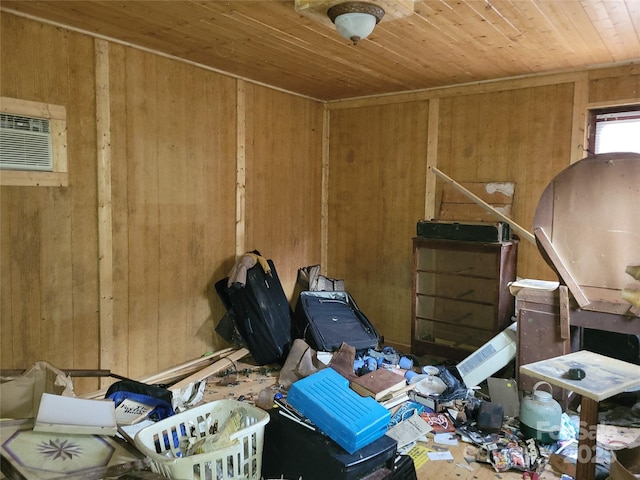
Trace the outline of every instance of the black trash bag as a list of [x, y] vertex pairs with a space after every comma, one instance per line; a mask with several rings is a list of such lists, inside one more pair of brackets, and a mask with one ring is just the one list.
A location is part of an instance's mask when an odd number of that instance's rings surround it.
[[467, 398], [468, 394], [468, 389], [461, 380], [456, 377], [449, 369], [447, 366], [439, 365], [437, 367], [440, 372], [438, 376], [447, 385], [447, 389], [440, 395], [441, 402], [446, 402], [454, 400], [463, 400]]

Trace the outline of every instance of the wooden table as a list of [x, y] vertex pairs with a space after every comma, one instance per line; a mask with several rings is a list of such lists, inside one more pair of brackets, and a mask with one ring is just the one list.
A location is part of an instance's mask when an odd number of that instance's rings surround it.
[[[640, 386], [640, 366], [632, 364], [587, 351], [583, 350], [568, 354], [520, 366], [520, 372], [545, 381], [555, 386], [572, 391], [582, 396], [580, 416], [579, 444], [576, 477], [581, 480], [595, 480], [596, 436], [598, 417], [598, 402]], [[583, 369], [586, 374], [583, 380], [573, 380], [568, 377], [569, 368]]]

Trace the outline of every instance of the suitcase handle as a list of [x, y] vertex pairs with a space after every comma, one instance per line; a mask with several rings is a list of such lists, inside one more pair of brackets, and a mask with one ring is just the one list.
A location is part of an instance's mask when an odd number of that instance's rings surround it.
[[[311, 329], [319, 336], [324, 346], [327, 343], [325, 338], [321, 331], [312, 329], [310, 324], [308, 324], [305, 328], [302, 337], [308, 344], [315, 343], [313, 339], [313, 334], [310, 334], [309, 331]], [[310, 336], [307, 335], [309, 334]]]

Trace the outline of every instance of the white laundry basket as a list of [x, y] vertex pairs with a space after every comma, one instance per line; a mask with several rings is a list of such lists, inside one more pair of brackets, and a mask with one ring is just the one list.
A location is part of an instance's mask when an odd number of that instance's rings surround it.
[[[219, 480], [234, 479], [260, 480], [265, 426], [269, 420], [269, 414], [260, 408], [233, 400], [217, 400], [172, 416], [140, 430], [135, 436], [134, 440], [136, 445], [151, 461], [152, 470], [169, 478], [189, 480]], [[215, 433], [213, 428], [221, 428], [234, 410], [244, 408], [246, 412], [244, 426], [230, 435], [232, 444], [206, 453], [184, 456], [181, 447], [185, 440], [191, 438], [201, 439]]]

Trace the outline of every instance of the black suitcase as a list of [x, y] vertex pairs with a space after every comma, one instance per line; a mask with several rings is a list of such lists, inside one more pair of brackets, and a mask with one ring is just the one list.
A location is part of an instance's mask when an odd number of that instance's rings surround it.
[[247, 270], [246, 282], [244, 287], [227, 287], [228, 277], [216, 282], [215, 287], [218, 294], [226, 308], [233, 314], [235, 324], [247, 347], [258, 365], [264, 365], [272, 363], [284, 364], [292, 343], [292, 311], [281, 284], [272, 260], [267, 260], [271, 270], [270, 276], [266, 274], [261, 266], [257, 264]]
[[408, 455], [397, 455], [390, 479], [393, 480], [417, 480], [417, 476], [415, 466], [412, 458]]
[[358, 307], [349, 293], [340, 291], [330, 292], [302, 291], [295, 306], [294, 321], [294, 336], [304, 339], [311, 347], [318, 351], [337, 351], [343, 342], [353, 347], [359, 353], [378, 346], [379, 338], [377, 331], [365, 315]]
[[262, 477], [272, 479], [282, 478], [310, 480], [359, 480], [373, 472], [383, 468], [393, 469], [397, 451], [397, 442], [389, 437], [384, 435], [373, 442], [350, 454], [324, 434], [310, 429], [284, 417], [275, 409], [270, 409], [270, 422], [265, 426], [264, 443], [262, 459]]
[[409, 455], [398, 455], [392, 468], [390, 469], [386, 467], [376, 471], [362, 478], [361, 480], [417, 480], [417, 476], [413, 460]]

